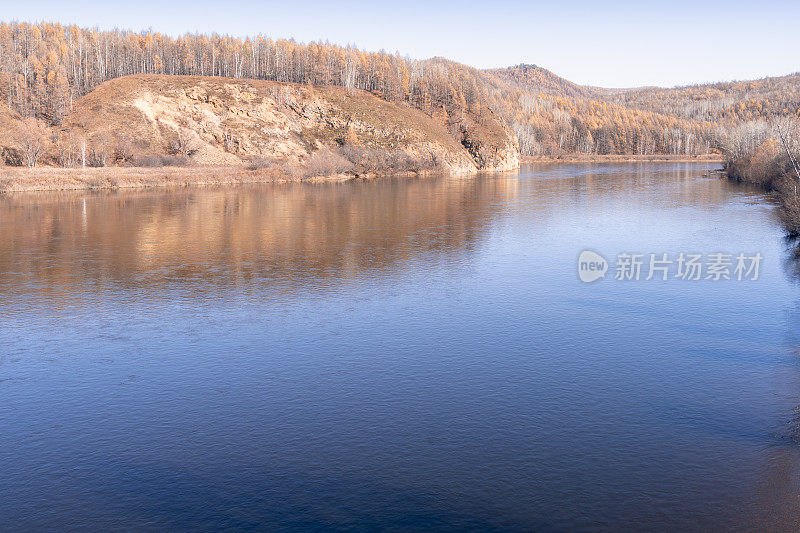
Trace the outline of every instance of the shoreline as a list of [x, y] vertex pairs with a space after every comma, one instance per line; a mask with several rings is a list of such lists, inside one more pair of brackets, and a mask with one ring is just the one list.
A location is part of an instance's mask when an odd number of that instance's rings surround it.
[[671, 155], [667, 154], [645, 155], [632, 155], [610, 154], [603, 155], [597, 154], [577, 154], [556, 157], [548, 156], [520, 156], [520, 164], [552, 163], [596, 163], [607, 162], [611, 163], [626, 162], [697, 162], [724, 163], [724, 157], [719, 154], [706, 154], [694, 156], [688, 155]]
[[377, 176], [369, 175], [339, 174], [316, 177], [293, 177], [273, 169], [253, 170], [237, 166], [190, 166], [188, 167], [113, 167], [79, 168], [41, 167], [32, 168], [22, 167], [0, 167], [0, 195], [14, 193], [58, 191], [79, 191], [156, 188], [175, 188], [237, 185], [265, 183], [310, 182], [340, 182], [361, 179], [370, 179]]
[[[795, 240], [800, 236], [800, 201], [796, 195], [796, 190], [790, 178], [779, 175], [765, 182], [744, 177], [729, 168], [720, 173], [729, 180], [741, 184], [757, 187], [774, 199], [777, 206], [780, 219], [788, 237]], [[794, 252], [800, 254], [800, 247]]]
[[[294, 177], [275, 169], [252, 170], [241, 166], [136, 167], [63, 168], [59, 167], [18, 167], [0, 166], [0, 194], [54, 191], [72, 191], [219, 186], [266, 183], [313, 182], [338, 182], [373, 179], [386, 176], [414, 178], [443, 174], [439, 171], [406, 172], [355, 174], [340, 174], [312, 177]], [[567, 156], [558, 158], [525, 156], [521, 158], [521, 165], [532, 164], [585, 163], [678, 162], [724, 162], [720, 157], [699, 156], [695, 157], [677, 156], [641, 156], [599, 155], [595, 156]], [[485, 174], [487, 171], [477, 171], [474, 175]], [[451, 174], [455, 176], [465, 176], [462, 174]]]

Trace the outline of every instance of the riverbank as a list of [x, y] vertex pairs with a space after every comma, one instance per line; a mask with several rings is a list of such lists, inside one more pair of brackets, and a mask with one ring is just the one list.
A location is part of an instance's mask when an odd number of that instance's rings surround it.
[[735, 165], [728, 164], [723, 174], [729, 179], [738, 182], [757, 186], [772, 194], [778, 202], [780, 208], [779, 212], [781, 220], [789, 236], [795, 238], [800, 237], [800, 200], [798, 196], [800, 192], [796, 179], [792, 179], [793, 176], [788, 173], [777, 174], [768, 179], [750, 179], [747, 174], [740, 173]]
[[0, 167], [0, 194], [5, 193], [35, 191], [82, 190], [162, 187], [210, 186], [299, 181], [344, 181], [352, 179], [367, 179], [375, 176], [368, 174], [336, 174], [314, 177], [294, 177], [275, 169], [260, 169], [252, 170], [245, 167], [221, 166], [213, 167], [160, 167], [156, 168], [140, 167], [61, 168], [55, 167]]
[[[263, 183], [308, 182], [337, 182], [361, 179], [372, 179], [383, 176], [408, 177], [424, 177], [446, 173], [444, 169], [415, 171], [325, 173], [317, 176], [309, 176], [306, 169], [289, 167], [249, 168], [245, 166], [220, 165], [214, 166], [115, 167], [75, 168], [49, 167], [45, 166], [32, 168], [22, 167], [0, 166], [0, 194], [20, 192], [152, 188], [156, 187], [173, 188], [200, 186], [216, 186]], [[584, 156], [577, 155], [562, 158], [524, 157], [521, 164], [593, 162], [623, 163], [636, 162], [722, 162], [721, 158], [656, 156]]]
[[741, 151], [739, 157], [731, 157], [725, 162], [724, 173], [731, 180], [760, 187], [774, 195], [780, 207], [779, 213], [783, 224], [790, 237], [800, 237], [800, 185], [798, 177], [788, 156], [779, 146], [777, 142], [769, 138], [758, 145], [754, 145], [751, 149]]
[[522, 164], [545, 163], [591, 163], [606, 162], [610, 163], [627, 162], [714, 162], [723, 163], [724, 159], [722, 155], [718, 154], [704, 154], [695, 156], [687, 155], [672, 155], [666, 154], [644, 155], [596, 154], [571, 154], [557, 157], [543, 156], [522, 156], [520, 160]]

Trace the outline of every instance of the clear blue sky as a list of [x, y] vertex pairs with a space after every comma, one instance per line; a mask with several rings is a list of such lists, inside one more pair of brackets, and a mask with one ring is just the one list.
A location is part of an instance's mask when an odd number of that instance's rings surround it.
[[334, 3], [312, 0], [274, 2], [269, 0], [195, 1], [110, 1], [2, 0], [1, 19], [29, 21], [47, 20], [108, 29], [116, 27], [137, 30], [149, 28], [172, 35], [187, 32], [218, 32], [241, 36], [261, 33], [274, 37], [293, 37], [300, 41], [323, 40], [343, 44], [352, 43], [368, 50], [383, 49], [416, 58], [442, 56], [481, 68], [530, 63], [541, 65], [575, 82], [608, 87], [655, 85], [665, 86], [786, 74], [800, 70], [800, 0], [724, 1], [578, 1], [522, 2], [505, 0], [448, 2], [411, 0], [396, 2], [342, 0]]

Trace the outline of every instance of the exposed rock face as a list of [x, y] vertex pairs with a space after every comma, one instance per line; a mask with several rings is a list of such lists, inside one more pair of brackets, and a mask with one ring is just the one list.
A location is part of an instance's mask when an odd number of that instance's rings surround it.
[[516, 143], [510, 141], [504, 144], [494, 145], [465, 143], [465, 146], [474, 158], [480, 170], [491, 171], [507, 171], [519, 168], [520, 164], [520, 154]]
[[520, 162], [520, 153], [516, 139], [497, 118], [490, 114], [489, 116], [482, 116], [479, 121], [467, 119], [459, 127], [461, 145], [470, 153], [479, 170], [492, 171], [505, 171], [519, 168]]
[[107, 82], [80, 100], [64, 123], [65, 130], [88, 137], [93, 144], [113, 145], [124, 150], [146, 154], [182, 153], [199, 165], [239, 165], [255, 158], [264, 158], [287, 163], [303, 163], [318, 149], [352, 145], [400, 155], [407, 160], [431, 161], [452, 173], [467, 173], [479, 170], [505, 170], [519, 166], [518, 152], [512, 137], [497, 123], [489, 136], [472, 130], [461, 142], [449, 132], [443, 123], [408, 105], [387, 102], [364, 91], [350, 91], [337, 87], [318, 87], [254, 80], [180, 76], [131, 76]]
[[506, 171], [518, 169], [520, 165], [520, 154], [519, 149], [516, 143], [512, 142], [502, 146], [497, 150], [495, 160], [497, 164], [485, 170]]

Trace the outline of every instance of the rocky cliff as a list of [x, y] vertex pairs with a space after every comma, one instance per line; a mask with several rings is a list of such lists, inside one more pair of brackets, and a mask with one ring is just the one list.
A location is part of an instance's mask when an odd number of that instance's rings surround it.
[[488, 117], [457, 130], [440, 119], [407, 105], [387, 102], [365, 91], [264, 81], [206, 77], [141, 75], [120, 78], [105, 83], [78, 101], [60, 128], [64, 136], [73, 139], [86, 139], [92, 153], [105, 159], [105, 164], [135, 164], [153, 157], [180, 157], [198, 165], [244, 165], [255, 161], [291, 165], [307, 164], [321, 153], [351, 169], [375, 171], [440, 169], [455, 173], [467, 173], [479, 170], [507, 170], [519, 166], [518, 151], [513, 138], [498, 120]]

